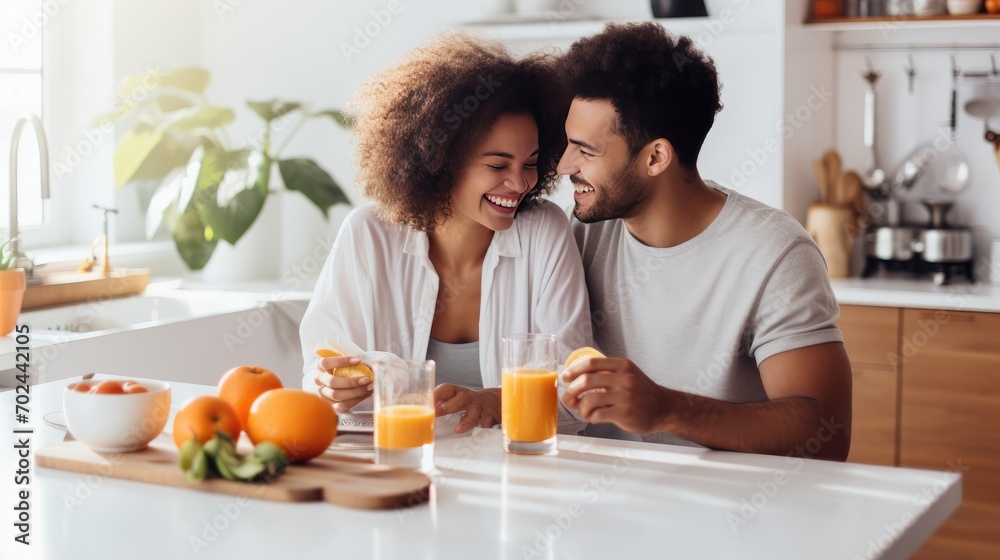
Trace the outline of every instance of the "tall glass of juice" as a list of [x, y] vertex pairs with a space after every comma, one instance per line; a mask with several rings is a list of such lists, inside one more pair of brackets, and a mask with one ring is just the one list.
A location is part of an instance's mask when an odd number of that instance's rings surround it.
[[434, 426], [435, 416], [433, 394], [435, 379], [435, 361], [411, 361], [395, 359], [375, 362], [374, 417], [374, 433], [376, 456], [376, 463], [430, 472], [433, 468]]
[[502, 338], [502, 422], [504, 450], [510, 453], [525, 454], [552, 454], [556, 453], [557, 410], [557, 348], [555, 335], [529, 333], [507, 335]]

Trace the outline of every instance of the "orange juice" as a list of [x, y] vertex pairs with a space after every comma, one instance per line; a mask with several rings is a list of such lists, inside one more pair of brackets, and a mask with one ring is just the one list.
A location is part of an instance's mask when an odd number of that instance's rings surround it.
[[502, 376], [502, 424], [504, 432], [508, 439], [515, 442], [535, 443], [544, 441], [556, 436], [557, 428], [557, 372], [549, 370], [518, 369], [520, 370], [504, 370]]
[[381, 408], [375, 419], [375, 428], [376, 446], [383, 449], [406, 449], [419, 447], [423, 445], [433, 443], [434, 437], [434, 421], [435, 415], [432, 407], [421, 405], [395, 405]]

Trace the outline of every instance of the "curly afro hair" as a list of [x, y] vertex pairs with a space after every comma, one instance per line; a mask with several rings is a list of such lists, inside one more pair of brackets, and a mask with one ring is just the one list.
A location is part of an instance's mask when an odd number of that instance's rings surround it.
[[672, 35], [655, 22], [640, 23], [608, 24], [601, 33], [575, 42], [561, 60], [561, 67], [571, 94], [576, 97], [589, 100], [610, 100], [618, 114], [617, 133], [625, 138], [633, 155], [655, 138], [664, 138], [671, 143], [681, 165], [694, 170], [702, 146], [718, 112], [722, 109], [718, 76], [714, 62], [697, 48], [689, 37]]
[[534, 116], [539, 132], [538, 183], [523, 199], [520, 209], [526, 208], [542, 194], [550, 191], [559, 179], [555, 169], [566, 143], [564, 125], [569, 102], [556, 67], [556, 56], [537, 53], [515, 60], [501, 44], [462, 34], [443, 35], [410, 53], [397, 65], [374, 75], [359, 91], [347, 108], [354, 125], [358, 163], [357, 179], [365, 195], [377, 202], [377, 213], [384, 221], [430, 232], [451, 214], [451, 193], [472, 151], [502, 114], [526, 114]]

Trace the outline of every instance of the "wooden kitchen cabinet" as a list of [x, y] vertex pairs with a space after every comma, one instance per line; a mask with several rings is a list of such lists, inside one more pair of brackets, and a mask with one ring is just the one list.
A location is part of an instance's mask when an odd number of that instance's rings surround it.
[[917, 558], [1000, 558], [1000, 540], [996, 536], [1000, 521], [1000, 314], [932, 311], [906, 309], [903, 315], [901, 382], [900, 466], [939, 470], [959, 470], [963, 477], [963, 502], [956, 514], [944, 525], [918, 554]]
[[898, 465], [898, 389], [899, 381], [896, 354], [899, 341], [899, 327], [901, 310], [894, 308], [855, 306], [841, 306], [841, 316], [838, 324], [844, 336], [846, 349], [853, 369], [852, 442], [848, 462], [893, 466]]
[[838, 324], [844, 337], [846, 349], [852, 364], [877, 369], [896, 370], [897, 360], [893, 359], [898, 348], [900, 316], [901, 310], [897, 308], [843, 305], [841, 309], [841, 314]]
[[865, 369], [853, 366], [853, 411], [851, 448], [848, 458], [848, 462], [890, 466], [897, 466], [898, 376], [896, 372]]

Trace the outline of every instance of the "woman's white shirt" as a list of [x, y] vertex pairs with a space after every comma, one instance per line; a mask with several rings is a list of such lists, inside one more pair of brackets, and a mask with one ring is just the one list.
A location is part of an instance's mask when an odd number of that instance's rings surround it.
[[[453, 297], [467, 287], [441, 284], [428, 255], [429, 239], [426, 233], [383, 222], [376, 214], [373, 202], [355, 208], [346, 218], [321, 273], [300, 328], [304, 365], [303, 388], [315, 391], [316, 346], [329, 338], [349, 342], [365, 351], [388, 351], [404, 359], [425, 359], [438, 299]], [[580, 256], [565, 213], [550, 201], [540, 201], [532, 208], [519, 212], [511, 228], [494, 234], [483, 263], [479, 320], [480, 363], [484, 388], [500, 386], [501, 337], [507, 334], [529, 332], [556, 334], [561, 359], [578, 347], [593, 344], [589, 301]], [[357, 406], [359, 410], [370, 409], [370, 400]]]

